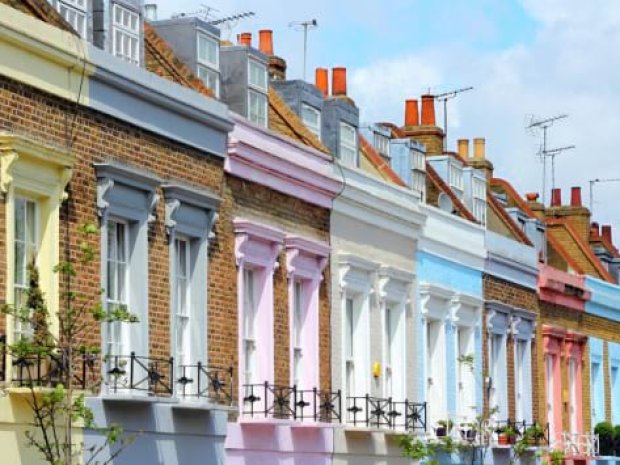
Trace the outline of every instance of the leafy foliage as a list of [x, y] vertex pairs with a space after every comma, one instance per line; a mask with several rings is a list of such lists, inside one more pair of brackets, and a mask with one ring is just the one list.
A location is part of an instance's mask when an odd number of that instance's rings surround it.
[[[86, 224], [80, 228], [79, 256], [75, 264], [71, 262], [60, 262], [54, 269], [66, 286], [63, 296], [64, 302], [55, 318], [58, 324], [58, 335], [50, 331], [50, 317], [39, 282], [39, 271], [33, 263], [28, 266], [29, 288], [26, 292], [27, 299], [23, 308], [5, 304], [0, 310], [30, 329], [29, 334], [7, 346], [6, 350], [22, 374], [20, 383], [30, 389], [27, 401], [33, 413], [32, 428], [25, 432], [26, 443], [40, 452], [43, 459], [50, 465], [71, 465], [78, 462], [87, 465], [108, 465], [136, 438], [125, 434], [119, 425], [100, 427], [95, 424], [93, 413], [86, 405], [85, 393], [77, 390], [75, 362], [84, 360], [94, 367], [99, 348], [86, 345], [89, 324], [100, 322], [114, 322], [133, 323], [139, 320], [125, 308], [117, 308], [104, 312], [100, 303], [100, 295], [86, 295], [72, 290], [71, 283], [79, 274], [75, 266], [81, 267], [91, 264], [97, 256], [89, 241], [98, 231], [96, 225]], [[87, 447], [83, 442], [73, 443], [74, 428], [87, 428], [99, 433], [102, 440], [98, 443]], [[97, 388], [99, 383], [93, 381], [91, 388]]]

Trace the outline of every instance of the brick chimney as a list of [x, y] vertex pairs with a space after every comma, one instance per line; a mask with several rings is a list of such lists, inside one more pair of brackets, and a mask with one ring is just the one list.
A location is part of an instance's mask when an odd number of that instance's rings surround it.
[[329, 84], [328, 83], [328, 69], [324, 68], [316, 68], [315, 73], [315, 83], [316, 87], [320, 90], [324, 97], [328, 95]]
[[440, 155], [444, 153], [443, 146], [444, 133], [442, 129], [436, 126], [435, 109], [435, 99], [433, 95], [426, 94], [421, 97], [421, 110], [419, 116], [417, 110], [417, 100], [413, 99], [407, 100], [405, 106], [405, 124], [402, 129], [406, 136], [426, 145], [426, 150], [427, 156]]
[[285, 80], [286, 76], [287, 62], [282, 58], [274, 55], [273, 40], [273, 31], [265, 29], [259, 31], [259, 50], [269, 58], [269, 76], [271, 80]]
[[474, 168], [483, 171], [488, 183], [493, 177], [494, 167], [492, 163], [486, 158], [486, 143], [485, 138], [478, 137], [473, 139], [474, 149], [473, 157], [468, 160], [469, 164]]
[[561, 189], [558, 188], [552, 189], [551, 205], [546, 210], [546, 217], [550, 218], [565, 219], [568, 223], [572, 225], [575, 230], [583, 240], [588, 241], [591, 233], [591, 226], [590, 221], [591, 215], [589, 209], [582, 205], [581, 191], [581, 187], [572, 187], [570, 193], [570, 205], [563, 205], [561, 197]]

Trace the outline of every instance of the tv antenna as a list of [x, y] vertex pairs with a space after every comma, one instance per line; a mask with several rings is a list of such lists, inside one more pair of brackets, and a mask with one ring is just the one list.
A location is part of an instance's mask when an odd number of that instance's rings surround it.
[[611, 183], [620, 182], [620, 178], [607, 178], [605, 179], [597, 178], [589, 181], [589, 195], [590, 211], [592, 216], [593, 214], [594, 198], [594, 185], [598, 183]]
[[199, 17], [211, 25], [215, 26], [219, 26], [221, 25], [228, 30], [228, 35], [227, 39], [229, 39], [231, 30], [237, 24], [239, 20], [250, 18], [256, 14], [252, 11], [247, 11], [218, 18], [214, 15], [215, 12], [219, 12], [219, 10], [213, 7], [211, 7], [205, 4], [201, 4], [201, 9], [190, 12], [184, 12], [173, 14], [171, 18], [192, 17]]
[[240, 13], [231, 15], [217, 19], [208, 21], [209, 25], [217, 25], [225, 23], [230, 23], [235, 22], [241, 19], [246, 19], [255, 15], [254, 11], [247, 11]]
[[294, 22], [289, 22], [289, 27], [293, 27], [294, 29], [299, 31], [303, 30], [304, 35], [303, 58], [303, 76], [304, 82], [306, 79], [306, 74], [307, 52], [307, 38], [308, 30], [317, 29], [318, 25], [316, 18], [311, 20]]
[[543, 138], [542, 145], [539, 151], [539, 155], [543, 164], [542, 197], [542, 201], [543, 205], [546, 205], [546, 162], [547, 158], [551, 158], [552, 168], [552, 188], [555, 188], [555, 157], [565, 151], [576, 148], [574, 145], [551, 149], [547, 149], [547, 131], [556, 121], [564, 119], [568, 117], [568, 114], [562, 114], [539, 120], [532, 117], [526, 129], [531, 131], [542, 130]]
[[[447, 104], [448, 100], [455, 98], [458, 94], [469, 91], [474, 89], [472, 85], [469, 87], [461, 88], [435, 95], [435, 99], [438, 101], [443, 102], [443, 108], [444, 130], [444, 139], [443, 144], [444, 152], [447, 148], [447, 139], [448, 127], [447, 123], [448, 119], [447, 114]], [[429, 91], [430, 94], [430, 88]]]

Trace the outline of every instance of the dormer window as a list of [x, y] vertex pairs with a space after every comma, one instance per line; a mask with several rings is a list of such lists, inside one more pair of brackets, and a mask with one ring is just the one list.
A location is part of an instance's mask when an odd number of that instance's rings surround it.
[[356, 131], [354, 127], [344, 122], [340, 122], [340, 131], [339, 157], [342, 162], [348, 165], [355, 166], [357, 165], [357, 154]]
[[312, 106], [306, 104], [302, 104], [302, 120], [308, 129], [321, 141], [321, 114], [319, 110]]
[[390, 158], [390, 139], [385, 135], [378, 133], [374, 133], [374, 146], [378, 153], [386, 158]]
[[113, 49], [115, 55], [135, 65], [140, 65], [140, 19], [139, 14], [124, 7], [114, 3], [113, 8]]
[[212, 90], [216, 98], [219, 98], [219, 44], [217, 40], [199, 31], [197, 42], [197, 72], [198, 76], [205, 84], [208, 88]]
[[463, 174], [462, 167], [455, 162], [450, 162], [448, 165], [448, 184], [455, 192], [461, 200], [463, 196], [464, 186]]
[[251, 122], [263, 127], [267, 127], [268, 118], [267, 89], [267, 84], [268, 80], [267, 69], [265, 65], [254, 60], [249, 59], [249, 75], [248, 82], [249, 86], [248, 97], [248, 117]]
[[60, 14], [82, 38], [86, 38], [87, 34], [87, 0], [57, 0], [56, 5], [56, 9]]

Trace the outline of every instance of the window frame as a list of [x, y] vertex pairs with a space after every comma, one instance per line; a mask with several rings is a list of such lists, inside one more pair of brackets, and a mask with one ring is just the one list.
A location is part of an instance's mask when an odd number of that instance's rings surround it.
[[[248, 120], [261, 127], [267, 127], [268, 123], [268, 100], [267, 95], [251, 88], [248, 88]], [[258, 104], [259, 108], [253, 109], [253, 102]]]
[[[219, 48], [220, 48], [219, 41], [202, 30], [198, 30], [197, 33], [196, 42], [197, 74], [200, 79], [213, 91], [216, 98], [219, 98], [220, 94], [220, 71]], [[214, 62], [201, 58], [201, 39], [215, 45], [215, 60]], [[202, 74], [204, 73], [212, 78], [215, 77], [213, 86]]]
[[[192, 354], [191, 341], [191, 332], [190, 323], [192, 319], [192, 308], [191, 275], [192, 264], [191, 239], [183, 235], [175, 235], [174, 242], [175, 259], [174, 276], [174, 284], [176, 288], [176, 299], [174, 312], [175, 322], [176, 341], [175, 346], [175, 359], [178, 365], [184, 366], [192, 364], [196, 354]], [[184, 256], [185, 266], [182, 274], [180, 273], [181, 265], [181, 258], [180, 247], [184, 243]], [[184, 294], [184, 301], [179, 297]], [[181, 282], [185, 283], [181, 289]]]
[[[343, 121], [339, 121], [339, 141], [338, 154], [341, 162], [350, 166], [357, 166], [358, 160], [358, 153], [357, 132], [356, 128], [352, 125]], [[352, 141], [346, 141], [343, 137], [343, 131], [349, 131], [352, 135]], [[350, 156], [344, 157], [344, 150], [351, 152]]]
[[[121, 218], [112, 217], [106, 222], [108, 247], [106, 259], [107, 278], [106, 289], [106, 307], [109, 311], [112, 306], [124, 306], [130, 313], [129, 296], [128, 290], [130, 285], [129, 270], [130, 262], [129, 255], [130, 227], [129, 222]], [[110, 266], [110, 225], [123, 226], [124, 244], [124, 283], [123, 290], [125, 295], [114, 299], [109, 298]], [[107, 323], [107, 338], [104, 353], [109, 356], [128, 356], [124, 351], [127, 336], [125, 332], [127, 324], [119, 321], [111, 321]], [[115, 285], [117, 293], [121, 280], [117, 278], [119, 277], [118, 268], [119, 262], [117, 257], [116, 262], [117, 268], [115, 276], [117, 277]], [[118, 229], [116, 229], [116, 237], [118, 240]], [[115, 250], [119, 250], [117, 241]]]
[[390, 156], [390, 138], [384, 134], [376, 131], [373, 134], [373, 144], [377, 153], [387, 158], [391, 157]]
[[[88, 0], [82, 0], [83, 6], [78, 5], [80, 2], [76, 0], [56, 0], [56, 10], [73, 28], [83, 39], [87, 39], [88, 29]], [[69, 13], [74, 13], [76, 19], [82, 16], [82, 27], [80, 28], [65, 14], [63, 12], [63, 8]]]
[[[112, 47], [113, 55], [118, 57], [135, 65], [141, 66], [142, 59], [140, 51], [141, 33], [140, 21], [141, 17], [140, 13], [118, 3], [114, 2], [112, 6], [111, 25], [112, 23]], [[123, 14], [127, 14], [131, 23], [132, 16], [136, 16], [136, 28], [122, 24]], [[125, 49], [125, 38], [129, 39], [129, 43], [132, 49], [129, 55]], [[118, 43], [118, 37], [119, 33], [123, 40], [121, 44], [121, 52], [119, 53], [117, 49]], [[121, 23], [117, 22], [117, 11], [120, 11], [121, 17]]]
[[[302, 109], [301, 116], [302, 120], [308, 129], [321, 141], [321, 127], [322, 129], [321, 120], [322, 116], [320, 110], [315, 107], [311, 105], [306, 103], [302, 103]], [[305, 116], [306, 112], [313, 113], [316, 118], [316, 124], [311, 124]]]

